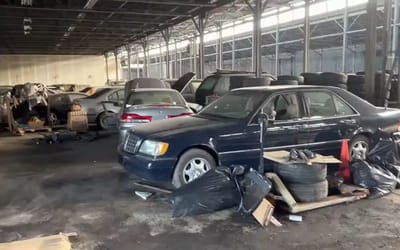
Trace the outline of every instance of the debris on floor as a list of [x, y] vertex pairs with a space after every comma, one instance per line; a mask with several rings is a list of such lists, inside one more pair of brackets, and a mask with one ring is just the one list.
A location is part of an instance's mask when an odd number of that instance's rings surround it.
[[303, 217], [299, 215], [292, 215], [292, 214], [288, 216], [289, 221], [297, 222], [301, 222], [303, 221]]
[[139, 191], [135, 191], [135, 194], [139, 197], [144, 200], [148, 200], [153, 194], [154, 193]]
[[16, 241], [5, 243], [0, 243], [0, 250], [71, 250], [71, 244], [69, 240], [70, 237], [77, 237], [77, 233], [69, 233], [65, 234], [61, 233], [60, 234], [43, 237], [40, 237], [26, 240]]

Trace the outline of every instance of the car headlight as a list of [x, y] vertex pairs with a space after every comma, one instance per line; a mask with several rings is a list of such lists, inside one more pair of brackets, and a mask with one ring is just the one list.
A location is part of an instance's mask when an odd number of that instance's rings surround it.
[[167, 152], [169, 144], [168, 143], [153, 141], [149, 140], [145, 140], [142, 144], [139, 150], [140, 153], [153, 156], [161, 156], [165, 154]]

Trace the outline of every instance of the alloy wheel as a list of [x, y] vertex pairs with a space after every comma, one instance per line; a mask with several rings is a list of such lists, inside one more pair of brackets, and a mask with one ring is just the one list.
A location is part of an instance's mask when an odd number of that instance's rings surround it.
[[186, 184], [198, 178], [211, 169], [211, 165], [207, 160], [203, 158], [198, 157], [190, 160], [185, 166], [183, 170], [183, 179], [185, 183]]

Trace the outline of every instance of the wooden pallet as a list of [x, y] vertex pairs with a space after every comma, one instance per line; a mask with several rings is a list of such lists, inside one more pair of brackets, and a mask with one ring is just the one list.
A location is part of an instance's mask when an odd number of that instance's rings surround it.
[[19, 127], [15, 128], [14, 132], [15, 134], [23, 136], [25, 133], [29, 133], [44, 132], [52, 132], [52, 128], [48, 127], [38, 128], [34, 129], [30, 128], [17, 128]]
[[367, 195], [364, 193], [359, 193], [352, 195], [347, 196], [337, 195], [328, 196], [327, 198], [321, 201], [315, 202], [301, 203], [297, 202], [282, 181], [278, 175], [274, 173], [266, 173], [266, 177], [271, 180], [277, 193], [279, 196], [273, 198], [284, 201], [287, 204], [283, 208], [289, 212], [294, 214], [307, 211], [325, 207], [339, 204], [353, 202], [365, 198]]

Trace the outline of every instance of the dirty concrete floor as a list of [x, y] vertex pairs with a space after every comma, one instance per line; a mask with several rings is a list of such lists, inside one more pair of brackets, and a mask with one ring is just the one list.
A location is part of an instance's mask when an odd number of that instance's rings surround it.
[[50, 145], [44, 144], [35, 145], [32, 133], [22, 137], [9, 137], [4, 133], [0, 138], [0, 242], [4, 242], [63, 232], [77, 232], [80, 236], [73, 244], [73, 249], [97, 250], [116, 249], [288, 249], [397, 249], [400, 241], [400, 198], [397, 193], [378, 200], [364, 200], [356, 203], [331, 207], [302, 214], [304, 221], [300, 223], [288, 222], [283, 215], [279, 217], [284, 226], [280, 228], [270, 226], [265, 229], [260, 228], [253, 219], [240, 216], [232, 209], [208, 215], [175, 219], [171, 217], [171, 211], [166, 197], [160, 196], [144, 201], [134, 195], [129, 186], [129, 180], [116, 162], [116, 136], [109, 135], [92, 142], [81, 142]]

